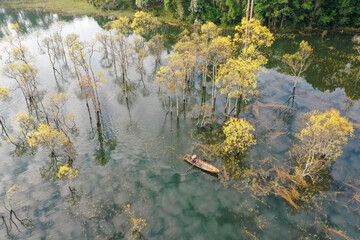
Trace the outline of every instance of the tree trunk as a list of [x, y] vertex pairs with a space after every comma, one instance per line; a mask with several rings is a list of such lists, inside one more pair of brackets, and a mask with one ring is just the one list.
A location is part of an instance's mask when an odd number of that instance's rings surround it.
[[253, 14], [254, 0], [252, 0], [251, 3], [250, 17], [249, 21], [251, 18], [252, 20]]
[[229, 102], [228, 94], [226, 94], [226, 99], [225, 106], [224, 113], [227, 114], [228, 100]]
[[281, 24], [280, 23], [280, 28], [282, 28], [285, 17], [286, 16], [282, 15]]
[[169, 94], [169, 99], [170, 111], [171, 117], [172, 115], [172, 99], [171, 94]]
[[178, 101], [179, 103], [178, 96], [178, 92], [176, 89], [175, 93], [176, 97], [176, 114], [178, 120], [179, 118], [179, 105]]
[[239, 115], [241, 111], [242, 96], [241, 94], [240, 96], [237, 100], [236, 111], [236, 118], [239, 118]]
[[213, 66], [213, 72], [212, 87], [212, 109], [213, 113], [215, 109], [215, 101], [216, 95], [215, 80], [217, 68], [216, 66]]
[[295, 90], [297, 85], [298, 79], [298, 77], [295, 77], [295, 82], [293, 87], [292, 96], [294, 100], [295, 94]]
[[246, 19], [248, 22], [249, 18], [249, 14], [250, 4], [250, 0], [248, 0], [248, 2], [246, 12]]

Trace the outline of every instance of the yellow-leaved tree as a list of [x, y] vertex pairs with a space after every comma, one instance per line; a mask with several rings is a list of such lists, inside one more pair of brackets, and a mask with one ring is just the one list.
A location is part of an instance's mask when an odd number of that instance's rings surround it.
[[183, 61], [180, 55], [176, 53], [174, 53], [168, 56], [169, 60], [167, 66], [163, 67], [157, 72], [157, 76], [155, 80], [158, 83], [163, 87], [168, 90], [169, 94], [170, 104], [170, 111], [172, 115], [172, 99], [171, 95], [175, 92], [176, 102], [176, 108], [177, 118], [179, 118], [179, 92], [184, 89], [184, 84], [185, 74], [184, 70]]
[[247, 21], [244, 17], [240, 26], [236, 26], [235, 29], [237, 32], [234, 37], [233, 42], [239, 56], [236, 58], [229, 59], [226, 63], [221, 65], [217, 73], [216, 83], [222, 94], [227, 94], [227, 99], [225, 107], [226, 112], [230, 115], [232, 111], [231, 108], [231, 102], [232, 98], [236, 98], [235, 107], [235, 112], [234, 116], [238, 117], [240, 112], [240, 105], [242, 101], [247, 101], [248, 95], [256, 93], [256, 78], [263, 65], [267, 63], [267, 58], [260, 53], [259, 48], [263, 46], [271, 46], [274, 40], [272, 33], [264, 26], [261, 26], [260, 21], [253, 18]]
[[227, 98], [226, 99], [225, 111], [229, 116], [231, 113], [231, 103], [233, 98], [236, 98], [235, 109], [236, 116], [239, 108], [238, 104], [238, 100], [247, 102], [250, 95], [257, 94], [257, 83], [255, 79], [262, 66], [262, 61], [248, 59], [244, 60], [241, 58], [234, 59], [232, 58], [220, 67], [217, 73], [216, 84], [220, 89], [220, 94], [226, 94]]
[[138, 34], [144, 37], [146, 37], [150, 35], [160, 24], [156, 17], [152, 16], [150, 13], [142, 12], [144, 11], [139, 11], [135, 13], [133, 21], [131, 25], [132, 30], [133, 28], [134, 33]]
[[327, 170], [337, 159], [342, 153], [343, 146], [348, 142], [349, 138], [353, 136], [354, 132], [353, 124], [346, 118], [341, 116], [338, 110], [332, 109], [324, 112], [314, 111], [306, 115], [307, 119], [306, 127], [302, 129], [302, 130], [298, 136], [299, 143], [293, 146], [292, 153], [297, 164], [295, 169], [296, 175], [300, 176], [303, 178], [308, 177], [313, 181], [319, 180], [319, 175], [323, 170]]
[[155, 64], [156, 66], [160, 64], [161, 60], [161, 56], [164, 49], [164, 36], [159, 34], [157, 34], [151, 38], [147, 44], [147, 45], [149, 49], [149, 53], [155, 56]]
[[61, 147], [62, 147], [68, 143], [68, 139], [64, 133], [52, 128], [48, 125], [43, 123], [41, 123], [38, 128], [37, 130], [33, 130], [26, 135], [27, 141], [30, 147], [43, 146], [47, 147], [52, 153], [54, 152], [56, 148]]
[[0, 98], [2, 98], [10, 96], [10, 91], [6, 88], [0, 85]]
[[223, 151], [227, 153], [233, 153], [237, 154], [245, 152], [247, 149], [249, 147], [256, 144], [256, 140], [254, 136], [251, 132], [255, 130], [253, 126], [248, 122], [244, 119], [230, 118], [223, 127], [223, 131], [226, 137], [222, 147]]
[[193, 34], [193, 42], [196, 44], [197, 48], [197, 55], [199, 62], [198, 64], [201, 71], [202, 72], [203, 88], [206, 88], [206, 81], [208, 74], [208, 67], [210, 63], [211, 58], [211, 54], [210, 50], [211, 50], [209, 47], [211, 42], [214, 38], [218, 37], [221, 31], [215, 24], [211, 22], [207, 22], [201, 26], [201, 35], [197, 36]]
[[299, 45], [299, 49], [296, 53], [292, 54], [284, 54], [283, 57], [283, 62], [287, 64], [290, 68], [292, 73], [295, 78], [295, 83], [294, 83], [292, 96], [294, 98], [296, 86], [299, 78], [303, 72], [307, 70], [310, 65], [311, 62], [310, 57], [313, 51], [311, 47], [308, 43], [308, 42], [303, 40]]
[[57, 176], [59, 178], [63, 178], [65, 176], [70, 179], [76, 178], [78, 175], [78, 170], [76, 169], [68, 163], [67, 163], [64, 165], [60, 166], [58, 171]]
[[209, 47], [210, 57], [210, 62], [212, 66], [212, 103], [211, 105], [214, 112], [215, 108], [216, 94], [216, 89], [215, 85], [217, 73], [218, 66], [225, 63], [227, 59], [228, 59], [232, 56], [233, 50], [233, 45], [229, 36], [227, 37], [219, 36], [211, 40]]
[[[4, 135], [11, 143], [12, 141], [7, 132], [7, 129], [6, 129], [4, 120], [2, 116], [0, 116], [0, 123], [1, 129], [1, 133], [4, 133]], [[10, 91], [6, 88], [0, 85], [0, 99], [3, 98], [9, 97], [10, 95]]]
[[183, 88], [183, 101], [185, 104], [185, 92], [186, 82], [189, 83], [191, 82], [193, 78], [193, 74], [196, 64], [196, 51], [197, 47], [191, 39], [186, 35], [186, 31], [185, 30], [183, 36], [174, 46], [174, 52], [179, 55], [180, 59], [181, 58], [183, 70], [185, 75], [183, 81], [184, 81]]
[[[264, 26], [262, 26], [259, 20], [254, 18], [247, 20], [243, 18], [240, 25], [236, 26], [235, 29], [237, 31], [234, 36], [234, 42], [239, 48], [241, 57], [246, 58], [257, 58], [262, 57], [261, 53], [258, 49], [263, 46], [270, 47], [274, 40], [273, 34]], [[265, 64], [267, 60], [265, 60]]]

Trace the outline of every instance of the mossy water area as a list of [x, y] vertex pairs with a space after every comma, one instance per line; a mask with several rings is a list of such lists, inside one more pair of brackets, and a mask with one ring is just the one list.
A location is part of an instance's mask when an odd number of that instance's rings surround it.
[[[241, 104], [239, 116], [253, 126], [251, 144], [246, 150], [233, 154], [221, 147], [227, 137], [223, 126], [230, 126], [223, 109], [228, 101], [218, 88], [214, 113], [207, 113], [212, 97], [211, 66], [204, 87], [200, 67], [196, 65], [191, 81], [175, 96], [175, 91], [170, 95], [159, 82], [161, 66], [168, 66], [172, 60], [166, 57], [174, 51], [174, 45], [183, 28], [162, 24], [146, 36], [144, 41], [150, 42], [154, 34], [163, 34], [163, 44], [144, 43], [139, 36], [144, 32], [125, 32], [116, 41], [128, 47], [108, 52], [106, 24], [110, 20], [105, 17], [66, 15], [27, 10], [0, 9], [0, 42], [2, 75], [0, 79], [0, 113], [2, 135], [0, 150], [0, 189], [1, 239], [259, 239], [360, 239], [360, 138], [360, 71], [354, 35], [339, 34], [297, 35], [276, 35], [272, 47], [260, 49], [268, 61], [256, 77], [257, 91]], [[313, 111], [312, 117], [322, 117], [326, 112], [343, 117], [340, 127], [350, 122], [354, 130], [348, 139], [341, 138], [341, 149], [336, 145], [336, 160], [328, 167], [326, 160], [318, 167], [319, 173], [311, 173], [300, 181], [294, 177], [301, 165], [294, 160], [294, 145], [306, 150], [307, 145], [302, 142], [314, 119], [307, 120]], [[282, 59], [284, 54], [296, 53], [302, 40], [306, 40], [313, 50], [308, 67], [297, 79]], [[219, 174], [210, 174], [190, 165], [183, 158], [185, 154], [194, 154], [220, 170]], [[127, 56], [125, 69], [121, 64], [120, 56]], [[163, 45], [159, 55], [154, 46]], [[176, 114], [176, 96], [180, 100]], [[321, 160], [329, 156], [316, 156]], [[296, 80], [296, 92], [292, 91]]]

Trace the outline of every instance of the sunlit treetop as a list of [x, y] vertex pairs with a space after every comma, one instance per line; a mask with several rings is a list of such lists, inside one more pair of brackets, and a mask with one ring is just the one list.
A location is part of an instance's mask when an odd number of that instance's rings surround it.
[[20, 47], [16, 47], [11, 50], [11, 57], [16, 60], [26, 60], [27, 57], [31, 57], [29, 53], [27, 48], [23, 46], [18, 46]]
[[25, 125], [25, 126], [29, 124], [31, 120], [31, 117], [26, 113], [18, 113], [16, 117], [16, 122], [17, 122], [21, 125]]
[[62, 178], [66, 176], [67, 178], [72, 179], [76, 178], [78, 175], [78, 171], [79, 170], [75, 169], [67, 163], [59, 168], [57, 175], [58, 178]]
[[103, 84], [107, 84], [107, 80], [108, 81], [103, 72], [99, 71], [101, 72], [98, 72], [95, 76], [95, 82], [96, 86], [101, 86]]
[[58, 21], [56, 25], [60, 27], [61, 27], [66, 23], [62, 21]]
[[205, 38], [209, 41], [214, 38], [215, 38], [220, 35], [221, 29], [220, 29], [212, 22], [207, 22], [201, 26], [201, 34], [205, 36]]
[[209, 46], [209, 50], [211, 54], [211, 61], [213, 65], [217, 65], [223, 63], [228, 59], [231, 57], [233, 50], [233, 45], [231, 41], [230, 37], [226, 37], [218, 36], [212, 40]]
[[64, 105], [66, 101], [66, 94], [62, 92], [60, 93], [48, 93], [47, 96], [47, 100], [45, 104], [46, 107], [52, 111], [56, 111], [56, 112], [60, 110]]
[[55, 148], [64, 146], [68, 143], [68, 140], [64, 133], [56, 130], [50, 127], [49, 125], [41, 123], [38, 129], [32, 131], [26, 135], [27, 141], [30, 147], [34, 147], [43, 145], [50, 149], [52, 152]]
[[134, 46], [133, 48], [136, 53], [138, 57], [138, 58], [143, 59], [148, 56], [148, 52], [146, 48], [148, 46], [145, 43], [144, 39], [141, 37], [137, 37], [137, 36], [133, 38], [134, 42]]
[[160, 67], [160, 69], [157, 73], [157, 76], [155, 81], [161, 85], [166, 87], [169, 91], [170, 92], [174, 92], [178, 89], [182, 89], [185, 83], [184, 81], [185, 77], [185, 73], [183, 70], [184, 63], [180, 55], [176, 53], [172, 53], [174, 54], [170, 54], [167, 58], [169, 59], [167, 66], [163, 67]]
[[313, 50], [309, 44], [308, 43], [308, 42], [303, 40], [299, 45], [299, 49], [296, 53], [292, 54], [284, 54], [283, 56], [283, 60], [290, 68], [294, 76], [300, 76], [302, 72], [304, 72], [309, 66], [311, 62], [310, 59], [311, 53], [312, 55]]
[[242, 96], [244, 101], [247, 102], [250, 95], [254, 95], [258, 93], [257, 88], [257, 83], [255, 79], [259, 72], [264, 62], [260, 59], [251, 60], [253, 59], [246, 59], [238, 58], [236, 59], [229, 59], [226, 63], [221, 65], [218, 71], [216, 80], [216, 84], [220, 89], [221, 94], [228, 94], [228, 97], [237, 97]]
[[149, 50], [151, 54], [158, 56], [161, 56], [162, 50], [163, 52], [164, 44], [164, 36], [159, 34], [157, 34], [151, 38], [147, 45], [148, 45]]
[[331, 109], [323, 113], [318, 111], [311, 112], [305, 116], [308, 118], [305, 129], [303, 129], [298, 137], [301, 143], [306, 145], [311, 144], [314, 152], [318, 152], [324, 154], [328, 160], [332, 160], [335, 161], [342, 153], [342, 147], [348, 142], [349, 138], [354, 135], [354, 131], [353, 124], [346, 118], [341, 116], [339, 111], [335, 109]]
[[19, 24], [15, 23], [17, 24], [10, 24], [10, 30], [13, 30], [17, 32], [21, 32], [22, 30], [22, 29]]
[[38, 68], [22, 62], [16, 62], [12, 63], [7, 63], [2, 69], [3, 72], [10, 78], [16, 79], [19, 83], [20, 84], [27, 83], [30, 81], [34, 81], [38, 70]]
[[14, 185], [8, 189], [8, 191], [6, 192], [6, 196], [10, 202], [11, 200], [12, 202], [13, 194], [17, 192], [19, 188], [19, 185], [15, 184], [17, 185]]
[[248, 122], [244, 119], [230, 118], [223, 127], [223, 131], [226, 137], [225, 141], [223, 143], [223, 148], [222, 148], [224, 152], [229, 153], [233, 152], [238, 153], [246, 151], [248, 147], [257, 144], [253, 134], [251, 133], [255, 130], [253, 126]]
[[52, 103], [57, 102], [65, 102], [66, 100], [66, 93], [62, 92], [58, 93], [48, 93], [48, 102], [51, 102], [49, 103], [54, 102]]
[[178, 35], [179, 39], [178, 43], [179, 42], [185, 42], [190, 40], [189, 31], [186, 29], [184, 30]]
[[122, 17], [117, 17], [119, 18], [106, 24], [106, 27], [111, 27], [109, 28], [114, 29], [118, 32], [124, 35], [128, 34], [130, 32], [130, 28], [131, 24], [130, 23], [130, 19], [128, 17], [124, 16]]
[[9, 97], [10, 95], [10, 91], [6, 88], [0, 85], [0, 98]]
[[196, 52], [197, 47], [194, 42], [190, 40], [190, 38], [189, 37], [188, 41], [180, 41], [175, 44], [174, 48], [174, 52], [177, 53], [178, 53], [182, 60], [182, 63], [185, 69], [189, 69], [195, 66], [196, 62], [196, 57], [194, 53]]
[[72, 33], [70, 34], [69, 34], [65, 37], [64, 41], [65, 45], [69, 48], [71, 48], [71, 46], [75, 45], [76, 42], [80, 42], [79, 41], [80, 36], [78, 34]]
[[131, 25], [131, 27], [136, 34], [143, 35], [141, 36], [147, 35], [156, 29], [160, 24], [156, 17], [152, 16], [150, 13], [148, 13], [141, 11], [139, 11], [135, 13], [133, 21]]
[[236, 26], [235, 29], [238, 32], [234, 36], [234, 42], [243, 45], [243, 54], [247, 55], [252, 55], [256, 54], [259, 47], [263, 46], [267, 46], [267, 47], [271, 46], [274, 40], [273, 34], [266, 27], [261, 25], [260, 21], [258, 19], [254, 18], [248, 21], [244, 18], [243, 18], [240, 26]]

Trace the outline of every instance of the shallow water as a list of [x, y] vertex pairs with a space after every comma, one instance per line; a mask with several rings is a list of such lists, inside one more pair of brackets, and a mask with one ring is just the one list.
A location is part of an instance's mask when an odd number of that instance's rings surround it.
[[[189, 165], [181, 158], [187, 153], [192, 153], [193, 143], [203, 143], [211, 127], [197, 130], [194, 121], [182, 112], [178, 122], [164, 110], [151, 74], [154, 70], [154, 58], [150, 56], [145, 59], [146, 76], [145, 87], [139, 82], [140, 77], [132, 65], [128, 74], [130, 81], [139, 86], [132, 92], [128, 106], [123, 99], [122, 92], [111, 70], [103, 68], [99, 63], [100, 53], [94, 56], [94, 69], [105, 73], [108, 83], [99, 89], [104, 132], [103, 139], [99, 138], [94, 115], [91, 124], [85, 103], [75, 78], [70, 76], [65, 80], [55, 81], [48, 56], [41, 53], [37, 44], [37, 36], [41, 39], [53, 31], [57, 21], [64, 21], [63, 35], [74, 32], [80, 35], [82, 40], [94, 39], [104, 21], [90, 17], [62, 17], [58, 15], [39, 12], [9, 11], [3, 10], [0, 15], [0, 27], [4, 34], [7, 23], [19, 21], [25, 28], [24, 43], [34, 57], [33, 63], [39, 68], [39, 89], [50, 92], [67, 92], [66, 112], [74, 114], [79, 133], [75, 138], [75, 146], [78, 156], [74, 164], [79, 171], [77, 179], [49, 181], [43, 176], [54, 174], [51, 169], [43, 170], [50, 165], [49, 154], [45, 149], [21, 156], [14, 154], [12, 145], [2, 143], [0, 150], [1, 199], [6, 200], [6, 191], [16, 183], [20, 188], [14, 195], [12, 207], [20, 218], [30, 218], [34, 226], [28, 230], [19, 225], [20, 232], [13, 227], [10, 237], [17, 239], [120, 239], [130, 237], [131, 222], [124, 210], [129, 203], [135, 217], [146, 219], [147, 225], [141, 232], [148, 239], [256, 239], [298, 239], [304, 237], [317, 238], [311, 235], [323, 231], [313, 222], [320, 221], [333, 229], [340, 230], [353, 239], [359, 238], [359, 204], [352, 199], [357, 190], [346, 184], [356, 185], [360, 164], [358, 160], [360, 148], [359, 129], [345, 147], [344, 152], [334, 165], [331, 173], [333, 182], [320, 201], [323, 205], [320, 213], [304, 208], [297, 212], [282, 199], [269, 196], [264, 204], [250, 196], [249, 192], [240, 192], [233, 188], [237, 183], [231, 180], [225, 185], [222, 175], [218, 178], [194, 168], [187, 172]], [[278, 159], [276, 163], [280, 165], [287, 161], [290, 147], [294, 140], [294, 134], [302, 128], [301, 115], [309, 111], [336, 108], [353, 122], [360, 123], [359, 79], [351, 79], [351, 73], [340, 74], [351, 61], [349, 55], [352, 51], [351, 35], [330, 35], [322, 39], [318, 36], [290, 39], [278, 39], [268, 52], [272, 56], [265, 70], [258, 77], [259, 94], [241, 114], [255, 126], [258, 144], [252, 148], [243, 163], [256, 166], [265, 158]], [[293, 79], [277, 59], [286, 52], [291, 52], [301, 39], [307, 39], [315, 50], [312, 65], [298, 84], [295, 98], [297, 110], [290, 114], [270, 105], [285, 104], [292, 90]], [[13, 92], [10, 100], [0, 102], [0, 113], [12, 131], [18, 128], [15, 121], [17, 112], [26, 112], [26, 104], [18, 90]], [[195, 89], [189, 95], [186, 113], [190, 113], [193, 103], [200, 104], [200, 83], [196, 83]], [[218, 118], [221, 123], [225, 98], [219, 97], [217, 101]], [[342, 192], [336, 196], [336, 203], [325, 196], [335, 192]], [[0, 239], [9, 238], [3, 225], [0, 232]], [[222, 170], [222, 159], [217, 159], [211, 163]], [[12, 86], [11, 81], [3, 76], [0, 81], [7, 86]], [[5, 207], [0, 207], [0, 213], [5, 216], [10, 215]], [[1, 65], [8, 58], [2, 53]], [[6, 40], [2, 38], [0, 45], [6, 45]], [[170, 34], [169, 42], [173, 41], [174, 34]], [[69, 188], [77, 190], [73, 195]], [[165, 26], [164, 32], [171, 33]], [[322, 239], [326, 235], [317, 235]], [[164, 50], [163, 57], [168, 53]]]

